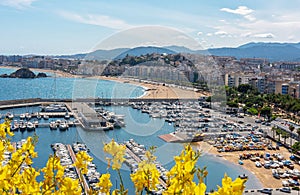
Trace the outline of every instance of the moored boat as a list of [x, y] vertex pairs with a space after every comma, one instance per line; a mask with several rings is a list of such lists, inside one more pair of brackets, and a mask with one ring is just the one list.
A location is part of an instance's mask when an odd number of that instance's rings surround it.
[[28, 120], [30, 120], [32, 117], [30, 113], [26, 112], [25, 114], [25, 118]]
[[68, 112], [66, 112], [64, 116], [65, 119], [70, 119], [70, 116]]
[[62, 130], [63, 131], [68, 129], [68, 125], [66, 121], [62, 122], [59, 124], [59, 130]]
[[27, 125], [27, 131], [34, 131], [35, 129], [35, 127], [33, 123], [32, 122], [28, 122]]
[[49, 125], [50, 129], [52, 130], [56, 130], [57, 128], [57, 123], [55, 121], [51, 121]]
[[14, 114], [13, 114], [9, 112], [6, 114], [6, 118], [9, 118], [7, 119], [12, 120], [14, 118]]
[[27, 128], [27, 124], [25, 122], [21, 121], [20, 120], [19, 128], [21, 132], [24, 132]]
[[23, 113], [21, 114], [20, 115], [20, 119], [23, 120], [25, 119], [25, 114]]

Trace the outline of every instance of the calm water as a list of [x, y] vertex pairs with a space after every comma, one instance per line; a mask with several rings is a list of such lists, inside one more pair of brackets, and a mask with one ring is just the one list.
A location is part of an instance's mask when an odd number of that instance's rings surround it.
[[[56, 78], [54, 74], [53, 77], [42, 78], [36, 79], [26, 79], [4, 78], [0, 78], [1, 93], [0, 94], [0, 100], [22, 99], [31, 98], [97, 98], [97, 97], [104, 98], [121, 98], [138, 97], [144, 94], [144, 88], [126, 83], [121, 83], [110, 81], [91, 79], [64, 78], [58, 77]], [[16, 70], [13, 69], [0, 68], [0, 74], [9, 74]]]
[[[36, 149], [40, 156], [34, 162], [34, 166], [38, 168], [44, 167], [49, 155], [53, 153], [50, 144], [57, 142], [68, 144], [79, 141], [86, 143], [100, 172], [105, 174], [106, 170], [105, 154], [102, 152], [103, 143], [108, 141], [112, 138], [120, 142], [130, 139], [133, 139], [147, 147], [153, 146], [157, 146], [156, 154], [159, 160], [166, 168], [170, 168], [174, 165], [173, 160], [173, 156], [179, 154], [182, 149], [182, 144], [167, 144], [156, 136], [174, 131], [173, 126], [165, 122], [161, 119], [151, 119], [148, 114], [143, 113], [130, 107], [125, 107], [120, 106], [116, 107], [107, 107], [105, 108], [119, 114], [125, 115], [125, 119], [126, 127], [112, 131], [104, 132], [99, 132], [85, 131], [80, 128], [71, 128], [67, 131], [51, 130], [48, 128], [39, 128], [35, 131], [39, 139]], [[23, 79], [0, 79], [0, 82], [7, 93], [0, 93], [0, 100], [39, 97], [51, 98], [53, 86], [60, 89], [54, 97], [61, 98], [67, 98], [74, 97], [74, 93], [78, 97], [91, 97], [82, 90], [88, 88], [95, 89], [94, 94], [103, 94], [104, 97], [111, 97], [108, 95], [117, 95], [117, 97], [136, 97], [142, 95], [144, 91], [141, 87], [125, 84], [119, 84], [109, 81], [93, 81], [85, 79], [50, 78], [29, 80]], [[240, 166], [231, 164], [213, 156], [203, 154], [198, 163], [199, 167], [207, 166], [208, 172], [207, 182], [208, 190], [216, 188], [216, 185], [221, 185], [221, 179], [225, 173], [234, 178], [243, 173], [249, 174], [250, 178], [247, 183], [247, 188], [257, 188], [261, 187], [258, 181], [251, 173], [246, 171]], [[133, 185], [130, 180], [128, 168], [124, 165], [122, 169], [122, 175], [124, 179], [126, 187], [130, 190], [130, 194], [134, 194]], [[28, 107], [5, 110], [0, 110], [1, 113], [12, 112], [16, 114], [27, 112], [35, 112], [39, 111], [39, 107]], [[34, 134], [33, 132], [15, 132], [13, 139], [15, 141], [25, 138]], [[112, 174], [112, 182], [114, 186], [119, 183], [116, 173], [109, 170]], [[9, 73], [7, 69], [0, 69], [0, 74]], [[74, 90], [77, 86], [82, 86], [83, 89]], [[116, 88], [111, 91], [110, 87]], [[40, 93], [44, 95], [40, 97]], [[35, 86], [29, 87], [33, 84]], [[50, 120], [56, 120], [55, 118]]]

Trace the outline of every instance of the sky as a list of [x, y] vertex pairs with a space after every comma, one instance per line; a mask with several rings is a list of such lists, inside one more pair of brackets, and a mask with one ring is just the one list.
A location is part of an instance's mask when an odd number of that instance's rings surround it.
[[[249, 42], [300, 42], [300, 14], [298, 10], [300, 6], [300, 0], [199, 0], [153, 0], [149, 1], [133, 0], [114, 0], [108, 1], [100, 0], [0, 0], [0, 54], [8, 55], [19, 54], [47, 54], [45, 55], [83, 53], [92, 51], [104, 42], [108, 49], [112, 49], [106, 44], [111, 37], [124, 43], [133, 41], [134, 37], [147, 37], [147, 43], [162, 43], [169, 33], [170, 43], [180, 44], [174, 39], [188, 37], [199, 46], [189, 45], [193, 49], [200, 49], [224, 47], [236, 47]], [[161, 27], [163, 33], [162, 37], [156, 30], [148, 31], [149, 26]], [[124, 37], [125, 32], [135, 32], [129, 38]], [[156, 40], [149, 41], [150, 37]]]

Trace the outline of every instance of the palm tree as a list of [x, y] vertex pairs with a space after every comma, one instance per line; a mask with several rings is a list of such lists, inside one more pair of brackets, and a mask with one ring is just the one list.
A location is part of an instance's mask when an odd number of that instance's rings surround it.
[[295, 129], [294, 125], [290, 125], [289, 127], [290, 133], [290, 146], [292, 146], [292, 133]]

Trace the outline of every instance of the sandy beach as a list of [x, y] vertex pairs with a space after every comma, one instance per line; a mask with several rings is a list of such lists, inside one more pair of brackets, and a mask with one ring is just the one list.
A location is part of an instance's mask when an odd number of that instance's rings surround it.
[[145, 99], [197, 99], [200, 97], [205, 96], [209, 96], [209, 93], [204, 93], [196, 92], [192, 90], [185, 89], [173, 86], [173, 87], [169, 86], [165, 86], [162, 84], [154, 84], [147, 82], [141, 82], [130, 79], [117, 77], [111, 77], [98, 76], [94, 77], [90, 77], [105, 80], [110, 80], [118, 82], [128, 83], [144, 87], [146, 91], [145, 95], [140, 98]]
[[[219, 158], [221, 158], [234, 164], [237, 166], [241, 166], [255, 175], [259, 180], [263, 186], [263, 187], [268, 188], [281, 188], [282, 186], [282, 180], [287, 180], [285, 179], [275, 179], [272, 175], [272, 169], [258, 168], [254, 165], [256, 164], [250, 160], [244, 160], [244, 165], [240, 165], [238, 164], [239, 156], [240, 154], [247, 153], [267, 153], [267, 152], [271, 154], [279, 153], [283, 155], [285, 159], [289, 159], [290, 154], [286, 148], [281, 147], [279, 151], [277, 150], [268, 150], [268, 149], [261, 151], [245, 151], [229, 152], [225, 152], [219, 153], [216, 148], [210, 145], [209, 143], [205, 142], [198, 142], [198, 149], [209, 153], [210, 154], [214, 155]], [[300, 170], [300, 165], [296, 164], [294, 164], [295, 168], [296, 169]]]

